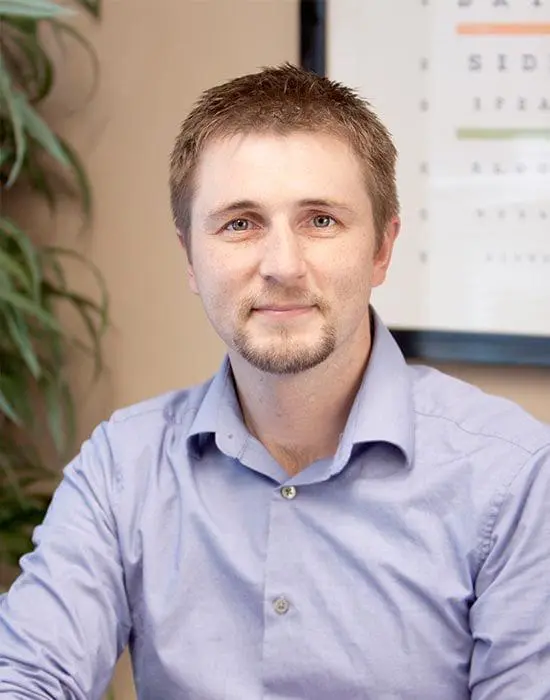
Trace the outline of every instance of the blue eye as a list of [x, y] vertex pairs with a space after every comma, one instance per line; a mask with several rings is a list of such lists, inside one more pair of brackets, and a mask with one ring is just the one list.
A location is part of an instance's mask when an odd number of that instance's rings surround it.
[[251, 222], [246, 219], [238, 218], [229, 222], [225, 227], [225, 229], [237, 232], [244, 232], [249, 230], [249, 226]]
[[313, 218], [314, 225], [318, 228], [328, 228], [331, 224], [336, 222], [333, 217], [326, 215], [318, 215]]

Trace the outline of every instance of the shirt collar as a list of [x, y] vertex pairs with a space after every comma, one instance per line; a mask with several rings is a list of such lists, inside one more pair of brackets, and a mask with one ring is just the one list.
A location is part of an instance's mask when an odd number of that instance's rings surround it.
[[[384, 442], [393, 445], [403, 453], [408, 466], [412, 465], [414, 454], [414, 416], [411, 380], [406, 362], [396, 342], [375, 311], [371, 308], [373, 323], [373, 343], [368, 364], [334, 460], [333, 473], [341, 470], [349, 460], [353, 446], [360, 444]], [[219, 448], [230, 456], [239, 457], [248, 441], [250, 436], [244, 424], [234, 385], [229, 359], [226, 355], [219, 370], [210, 382], [191, 424], [188, 436], [188, 443], [200, 451], [203, 441], [214, 435]]]
[[[224, 431], [221, 437], [223, 442], [236, 445], [236, 441], [230, 443], [231, 440], [235, 440], [235, 435], [242, 438], [246, 430], [234, 386], [229, 358], [226, 356], [223, 361], [221, 367], [211, 380], [209, 385], [199, 405], [198, 409], [192, 422], [187, 436], [188, 442], [196, 452], [200, 453], [205, 440], [212, 436], [216, 436], [218, 443], [220, 436], [220, 431]], [[238, 449], [233, 456], [237, 457]], [[232, 449], [229, 454], [236, 450]]]
[[336, 457], [340, 455], [348, 460], [354, 445], [380, 442], [390, 444], [398, 448], [404, 454], [407, 466], [412, 466], [414, 455], [414, 413], [412, 381], [408, 367], [401, 351], [395, 340], [374, 309], [371, 307], [373, 335], [371, 352], [361, 385], [354, 402]]

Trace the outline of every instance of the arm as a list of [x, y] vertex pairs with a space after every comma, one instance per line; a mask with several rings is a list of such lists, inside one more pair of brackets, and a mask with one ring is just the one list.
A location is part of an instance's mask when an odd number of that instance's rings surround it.
[[470, 621], [474, 644], [470, 674], [471, 700], [548, 700], [550, 696], [550, 449], [546, 448], [534, 455], [493, 503], [490, 519], [493, 529], [489, 534], [488, 550], [476, 580], [476, 600], [471, 609]]
[[126, 595], [114, 516], [112, 509], [117, 493], [115, 466], [104, 427], [100, 426], [83, 446], [81, 452], [67, 467], [42, 525], [36, 528], [33, 535], [34, 551], [21, 558], [22, 573], [8, 593], [0, 599], [0, 700], [5, 697], [11, 700], [65, 698], [69, 700], [95, 700], [101, 698], [111, 678], [116, 661], [126, 644], [130, 627], [130, 617]]

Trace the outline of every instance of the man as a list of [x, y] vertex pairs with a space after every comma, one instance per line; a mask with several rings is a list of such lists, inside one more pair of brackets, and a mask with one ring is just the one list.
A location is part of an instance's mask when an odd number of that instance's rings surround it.
[[182, 125], [171, 159], [171, 191], [175, 223], [188, 259], [190, 285], [228, 350], [219, 374], [202, 386], [165, 395], [120, 411], [97, 428], [67, 469], [43, 525], [35, 531], [35, 551], [22, 559], [22, 574], [0, 606], [0, 694], [11, 698], [101, 698], [122, 648], [130, 644], [138, 698], [166, 700], [353, 700], [542, 700], [550, 698], [550, 430], [512, 404], [428, 368], [408, 367], [391, 336], [369, 305], [371, 290], [384, 281], [399, 228], [394, 147], [385, 128], [362, 100], [348, 88], [287, 64], [235, 79], [206, 92]]

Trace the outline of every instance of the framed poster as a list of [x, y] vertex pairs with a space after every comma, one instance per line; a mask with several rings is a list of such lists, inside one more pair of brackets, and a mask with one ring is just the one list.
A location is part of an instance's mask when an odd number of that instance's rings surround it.
[[550, 0], [313, 0], [301, 1], [301, 65], [355, 88], [371, 105], [391, 132], [399, 152], [398, 181], [402, 214], [402, 228], [387, 282], [373, 293], [373, 302], [408, 357], [499, 364], [550, 365]]

